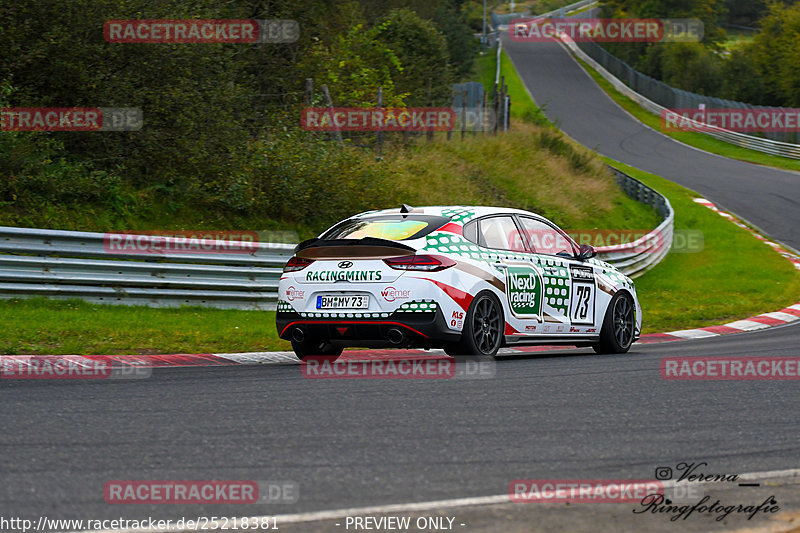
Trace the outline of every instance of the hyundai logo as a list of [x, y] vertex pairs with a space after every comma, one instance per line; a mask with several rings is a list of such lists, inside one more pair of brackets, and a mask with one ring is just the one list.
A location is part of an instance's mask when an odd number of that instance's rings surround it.
[[354, 264], [350, 261], [340, 261], [342, 262], [338, 263], [338, 267], [343, 269], [352, 267], [353, 265]]

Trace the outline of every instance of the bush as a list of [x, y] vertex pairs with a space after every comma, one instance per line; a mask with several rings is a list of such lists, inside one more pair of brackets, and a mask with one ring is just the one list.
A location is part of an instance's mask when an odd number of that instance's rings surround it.
[[310, 135], [298, 130], [289, 130], [254, 144], [254, 163], [249, 179], [250, 194], [253, 200], [250, 209], [256, 209], [270, 218], [295, 223], [305, 223], [313, 226], [344, 218], [358, 212], [394, 204], [390, 177], [386, 171], [376, 163], [375, 157], [349, 145], [343, 148], [321, 136]]
[[662, 55], [663, 82], [680, 89], [705, 95], [716, 96], [720, 94], [722, 86], [722, 63], [714, 52], [710, 51], [700, 43], [672, 43], [670, 47], [665, 48]]
[[577, 173], [588, 172], [595, 170], [596, 164], [595, 156], [590, 152], [577, 147], [565, 139], [562, 133], [556, 129], [546, 128], [541, 131], [537, 136], [537, 147], [546, 149], [555, 156], [564, 157], [568, 163], [570, 168]]

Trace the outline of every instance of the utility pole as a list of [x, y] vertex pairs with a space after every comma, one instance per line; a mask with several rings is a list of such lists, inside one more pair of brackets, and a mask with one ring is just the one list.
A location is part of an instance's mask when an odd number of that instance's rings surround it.
[[486, 18], [487, 14], [487, 0], [483, 0], [483, 26], [481, 43], [484, 48], [487, 46], [487, 36], [486, 32], [487, 22]]

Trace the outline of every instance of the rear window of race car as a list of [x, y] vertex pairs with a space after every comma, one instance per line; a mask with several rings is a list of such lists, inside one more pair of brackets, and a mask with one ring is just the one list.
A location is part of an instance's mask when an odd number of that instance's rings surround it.
[[321, 239], [351, 239], [376, 238], [397, 241], [408, 240], [420, 238], [440, 228], [447, 223], [451, 221], [451, 217], [428, 215], [414, 215], [392, 214], [359, 219], [349, 219], [338, 224], [330, 229], [322, 235]]

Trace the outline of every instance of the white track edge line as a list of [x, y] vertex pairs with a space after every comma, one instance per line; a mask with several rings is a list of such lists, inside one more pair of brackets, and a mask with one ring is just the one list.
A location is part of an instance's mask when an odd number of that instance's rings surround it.
[[[393, 512], [407, 512], [454, 508], [474, 505], [478, 506], [496, 504], [511, 503], [508, 493], [494, 496], [473, 497], [417, 502], [336, 509], [332, 510], [280, 515], [265, 515], [251, 518], [273, 518], [280, 523], [299, 523], [341, 519], [351, 516], [374, 514], [383, 514]], [[775, 479], [793, 477], [800, 477], [800, 468], [746, 473], [738, 475], [738, 479], [745, 481], [763, 479]], [[196, 531], [175, 526], [167, 529], [137, 529], [115, 530], [101, 530], [78, 532], [71, 533], [159, 533], [163, 532], [178, 533]], [[674, 488], [678, 482], [674, 480], [663, 481], [663, 488]], [[222, 524], [214, 522], [209, 522], [209, 526]]]

